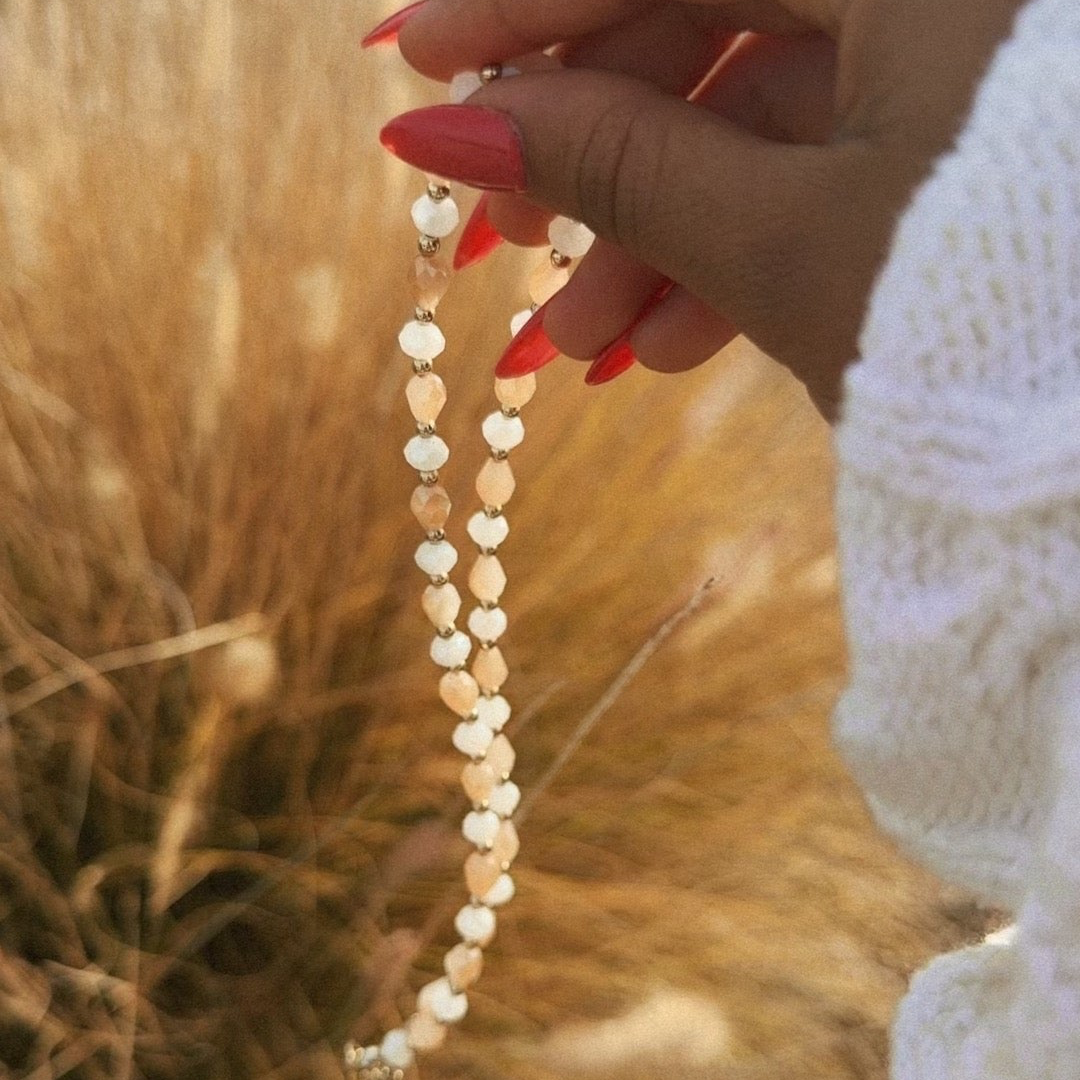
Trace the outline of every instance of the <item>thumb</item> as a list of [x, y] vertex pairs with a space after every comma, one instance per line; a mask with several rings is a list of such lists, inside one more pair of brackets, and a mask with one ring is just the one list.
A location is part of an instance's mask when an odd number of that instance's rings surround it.
[[[861, 259], [841, 241], [853, 230], [839, 228], [853, 212], [847, 194], [859, 188], [861, 149], [856, 141], [841, 147], [777, 143], [751, 134], [706, 109], [659, 92], [635, 79], [596, 70], [566, 70], [497, 80], [474, 94], [467, 103], [502, 119], [520, 154], [517, 186], [550, 210], [575, 218], [696, 294], [772, 355], [798, 368], [808, 355], [831, 349], [829, 343], [805, 338], [833, 338], [831, 348], [849, 352], [880, 251]], [[821, 312], [809, 327], [807, 296]], [[438, 162], [403, 157], [439, 173]], [[813, 373], [795, 370], [807, 382]]]

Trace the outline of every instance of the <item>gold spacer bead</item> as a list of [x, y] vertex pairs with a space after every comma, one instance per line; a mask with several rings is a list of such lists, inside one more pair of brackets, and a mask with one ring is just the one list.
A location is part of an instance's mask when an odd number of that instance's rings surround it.
[[497, 461], [503, 461], [508, 459], [509, 455], [508, 451], [501, 449], [497, 449], [493, 448], [491, 451], [491, 456]]
[[446, 585], [449, 581], [448, 576], [439, 574], [441, 575], [431, 575], [429, 579], [432, 585], [439, 586]]
[[483, 511], [486, 517], [493, 519], [502, 515], [504, 509], [500, 506], [485, 505]]
[[452, 624], [445, 627], [436, 628], [437, 635], [443, 639], [449, 639], [456, 633], [456, 627]]
[[450, 195], [450, 189], [447, 185], [430, 182], [427, 187], [427, 193], [432, 200], [438, 202], [443, 200]]
[[428, 540], [434, 543], [439, 542], [445, 539], [446, 535], [444, 530], [440, 528], [440, 529], [429, 530], [426, 534]]
[[423, 375], [433, 372], [433, 362], [430, 360], [414, 360], [412, 366], [414, 373], [418, 375]]
[[419, 478], [421, 483], [426, 486], [433, 486], [437, 484], [439, 479], [439, 474], [437, 470], [433, 470], [431, 471], [423, 471], [419, 473]]
[[502, 75], [503, 68], [501, 63], [495, 62], [486, 64], [480, 69], [479, 76], [482, 83], [487, 84], [499, 79]]
[[561, 269], [569, 265], [573, 261], [570, 257], [565, 255], [553, 248], [550, 254], [550, 260], [552, 265], [557, 269]]
[[509, 406], [502, 406], [501, 411], [504, 416], [508, 418], [516, 417], [520, 415], [520, 408]]
[[423, 437], [429, 437], [434, 435], [436, 429], [434, 425], [429, 423], [417, 422], [416, 429], [419, 435]]
[[421, 234], [418, 239], [417, 244], [419, 252], [426, 257], [431, 257], [438, 253], [440, 249], [440, 239], [426, 234]]
[[429, 309], [418, 306], [414, 308], [414, 317], [417, 322], [428, 324], [434, 321], [434, 312]]

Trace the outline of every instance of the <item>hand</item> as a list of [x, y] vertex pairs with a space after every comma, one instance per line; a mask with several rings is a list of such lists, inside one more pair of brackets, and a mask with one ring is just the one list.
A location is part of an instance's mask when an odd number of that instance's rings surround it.
[[[826, 416], [835, 414], [843, 368], [856, 357], [856, 337], [872, 282], [900, 213], [937, 155], [949, 145], [969, 107], [975, 86], [997, 43], [1005, 37], [1021, 0], [717, 0], [688, 3], [639, 0], [428, 0], [402, 26], [399, 41], [403, 56], [422, 73], [436, 78], [555, 46], [567, 68], [495, 81], [475, 94], [463, 109], [486, 120], [510, 169], [494, 179], [455, 175], [442, 160], [410, 161], [456, 179], [516, 190], [536, 206], [582, 220], [601, 237], [566, 288], [547, 306], [543, 329], [570, 356], [589, 357], [620, 335], [664, 276], [678, 283], [632, 334], [633, 349], [647, 366], [673, 371], [708, 358], [735, 326], [801, 378]], [[706, 71], [723, 36], [751, 30], [738, 44], [713, 87], [694, 105], [675, 95]], [[492, 217], [515, 238], [536, 240], [537, 212], [505, 198], [491, 205]], [[460, 163], [462, 149], [450, 134], [442, 146]], [[491, 163], [473, 143], [474, 165]]]

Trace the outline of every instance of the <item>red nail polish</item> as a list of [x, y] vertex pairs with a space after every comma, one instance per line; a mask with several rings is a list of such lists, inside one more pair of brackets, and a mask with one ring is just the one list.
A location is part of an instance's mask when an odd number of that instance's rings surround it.
[[503, 242], [503, 238], [491, 225], [487, 217], [487, 207], [489, 196], [486, 192], [481, 197], [463, 230], [458, 242], [453, 259], [454, 270], [461, 270], [482, 260]]
[[586, 374], [585, 381], [587, 385], [599, 385], [612, 380], [633, 366], [637, 361], [637, 357], [630, 343], [630, 337], [634, 330], [649, 316], [668, 294], [675, 284], [669, 279], [664, 279], [661, 284], [644, 303], [628, 327], [608, 346], [599, 355], [593, 362]]
[[402, 25], [420, 8], [425, 4], [428, 0], [418, 0], [393, 14], [376, 26], [364, 36], [360, 43], [362, 48], [367, 48], [375, 45], [395, 43]]
[[626, 371], [637, 362], [637, 357], [628, 339], [628, 335], [624, 335], [607, 347], [591, 365], [585, 376], [585, 384], [592, 386], [599, 385], [610, 381]]
[[548, 363], [559, 355], [559, 351], [551, 342], [543, 328], [543, 319], [546, 306], [540, 306], [513, 339], [496, 365], [495, 374], [498, 378], [515, 378], [534, 372]]
[[438, 105], [408, 112], [394, 118], [381, 131], [380, 140], [386, 149], [408, 163], [428, 172], [479, 188], [520, 192], [525, 190], [526, 180], [520, 135], [509, 116], [495, 110], [471, 105]]

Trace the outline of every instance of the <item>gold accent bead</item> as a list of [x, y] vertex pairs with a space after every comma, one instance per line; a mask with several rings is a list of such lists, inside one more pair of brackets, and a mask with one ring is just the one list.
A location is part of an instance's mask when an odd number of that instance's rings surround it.
[[494, 81], [502, 76], [502, 64], [496, 62], [485, 64], [480, 70], [479, 75], [481, 82], [486, 84]]
[[553, 248], [550, 254], [550, 259], [551, 263], [555, 268], [560, 269], [567, 267], [572, 261], [570, 257]]
[[423, 255], [427, 257], [433, 256], [439, 252], [440, 248], [440, 240], [436, 237], [430, 236], [426, 234], [421, 234], [418, 238], [417, 244], [419, 252]]
[[427, 189], [427, 193], [432, 200], [438, 202], [443, 200], [450, 195], [450, 188], [446, 185], [433, 182], [429, 182]]
[[416, 321], [425, 324], [433, 322], [434, 318], [434, 314], [432, 310], [419, 306], [414, 307], [414, 317]]

